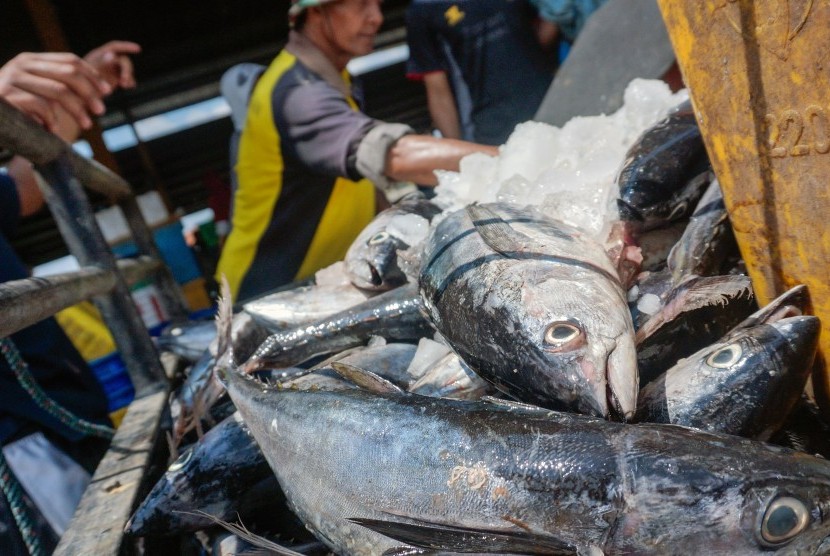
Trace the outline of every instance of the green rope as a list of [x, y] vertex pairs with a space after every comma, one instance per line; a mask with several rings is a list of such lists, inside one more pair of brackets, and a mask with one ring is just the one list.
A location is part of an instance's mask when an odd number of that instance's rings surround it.
[[23, 388], [41, 408], [57, 419], [63, 424], [72, 429], [86, 435], [110, 439], [114, 436], [115, 430], [110, 427], [90, 422], [79, 418], [66, 409], [50, 399], [36, 382], [29, 369], [13, 342], [8, 338], [0, 338], [0, 350], [14, 373], [19, 383]]
[[47, 556], [32, 526], [32, 520], [28, 510], [23, 500], [23, 495], [21, 487], [8, 465], [0, 449], [0, 488], [8, 503], [18, 529], [30, 555], [35, 556]]

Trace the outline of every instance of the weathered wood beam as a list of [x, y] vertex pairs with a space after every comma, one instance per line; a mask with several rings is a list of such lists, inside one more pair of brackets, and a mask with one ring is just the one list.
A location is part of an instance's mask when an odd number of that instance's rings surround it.
[[138, 501], [137, 497], [141, 490], [145, 473], [152, 458], [160, 427], [161, 420], [166, 410], [168, 391], [164, 389], [132, 402], [117, 432], [107, 453], [96, 470], [67, 529], [54, 553], [55, 556], [95, 555], [100, 556], [116, 556], [121, 553], [124, 527]]
[[[114, 272], [99, 267], [89, 266], [73, 272], [58, 274], [52, 276], [11, 281], [0, 284], [0, 337], [8, 336], [79, 302], [110, 292], [116, 286], [116, 277]], [[134, 284], [158, 271], [162, 263], [147, 257], [133, 260], [126, 259], [117, 262], [118, 266], [128, 285]]]
[[[73, 175], [65, 157], [61, 157], [55, 161], [38, 169], [44, 179], [39, 185], [52, 214], [70, 251], [83, 267], [96, 266], [113, 271], [117, 270], [116, 261], [99, 228], [88, 200], [79, 182]], [[159, 361], [157, 351], [136, 307], [131, 298], [129, 289], [123, 279], [118, 275], [111, 293], [95, 297], [93, 301], [101, 313], [114, 339], [137, 393], [141, 394], [145, 389], [154, 390], [160, 381], [166, 382], [167, 378]], [[149, 234], [145, 224], [144, 231]]]
[[132, 194], [131, 188], [125, 180], [97, 162], [85, 158], [76, 152], [64, 141], [42, 128], [33, 120], [0, 98], [0, 147], [5, 147], [14, 153], [22, 156], [38, 166], [46, 166], [66, 152], [72, 172], [85, 187], [102, 194], [114, 201], [126, 198]]

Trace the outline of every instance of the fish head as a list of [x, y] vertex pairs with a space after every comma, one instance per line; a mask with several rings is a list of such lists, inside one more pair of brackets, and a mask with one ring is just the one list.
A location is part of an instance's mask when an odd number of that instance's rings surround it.
[[817, 317], [799, 316], [741, 329], [740, 333], [730, 333], [724, 339], [681, 360], [665, 373], [665, 380], [656, 380], [645, 387], [639, 396], [640, 411], [646, 412], [650, 407], [664, 407], [672, 423], [759, 439], [767, 439], [778, 429], [799, 399], [811, 370], [816, 350], [820, 325]]
[[353, 284], [359, 288], [374, 291], [385, 291], [401, 285], [407, 282], [407, 277], [398, 264], [398, 252], [408, 249], [409, 245], [385, 229], [367, 228], [353, 243], [349, 249], [344, 260], [346, 271]]
[[661, 227], [689, 216], [695, 208], [698, 201], [710, 182], [712, 174], [707, 170], [678, 187], [673, 188], [645, 179], [639, 181], [621, 189], [617, 204], [620, 220], [629, 223], [637, 230], [646, 231]]
[[621, 553], [754, 555], [759, 554], [818, 554], [830, 533], [830, 461], [777, 446], [730, 435], [706, 433], [695, 429], [670, 425], [628, 425], [625, 432], [629, 479], [625, 492], [626, 509], [616, 526], [617, 544], [629, 550]]
[[172, 463], [162, 478], [156, 483], [151, 491], [130, 518], [125, 527], [125, 534], [133, 536], [166, 536], [172, 532], [195, 531], [210, 525], [210, 521], [202, 517], [188, 513], [193, 509], [194, 489], [200, 487], [192, 482], [191, 477], [197, 473], [199, 457], [194, 458], [197, 447], [191, 447]]
[[[795, 469], [783, 477], [772, 477], [768, 480], [758, 480], [745, 492], [740, 522], [740, 530], [749, 549], [779, 554], [825, 554], [830, 542], [830, 487], [827, 474], [828, 462], [806, 455], [800, 457], [796, 455], [794, 459], [806, 460], [793, 465]], [[800, 478], [793, 476], [801, 467], [818, 475]]]
[[518, 320], [517, 331], [526, 347], [525, 359], [530, 367], [535, 367], [534, 374], [544, 378], [537, 385], [547, 391], [549, 395], [582, 413], [606, 418], [611, 417], [626, 419], [632, 416], [636, 405], [638, 381], [633, 325], [622, 295], [606, 282], [589, 280], [570, 282], [570, 287], [563, 287], [563, 281], [543, 279], [537, 282], [526, 274], [521, 290], [522, 300], [517, 305], [523, 313]]

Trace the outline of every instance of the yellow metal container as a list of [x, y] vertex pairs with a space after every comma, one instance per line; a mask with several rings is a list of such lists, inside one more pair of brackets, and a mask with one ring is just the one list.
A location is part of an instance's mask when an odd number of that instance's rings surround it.
[[830, 175], [830, 3], [807, 0], [714, 0], [696, 1], [658, 0], [682, 72], [687, 83], [707, 149], [724, 192], [726, 205], [759, 302], [763, 305], [795, 284], [808, 284], [814, 313], [822, 319], [819, 360], [813, 378], [814, 392], [826, 411], [830, 409], [830, 386], [825, 363], [830, 351]]

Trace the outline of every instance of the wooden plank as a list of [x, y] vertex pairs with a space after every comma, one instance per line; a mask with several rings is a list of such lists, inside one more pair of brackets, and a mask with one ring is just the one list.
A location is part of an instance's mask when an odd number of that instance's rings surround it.
[[121, 552], [124, 526], [138, 502], [137, 498], [142, 487], [145, 473], [153, 454], [162, 416], [166, 407], [169, 392], [165, 389], [136, 400], [132, 403], [107, 453], [98, 466], [68, 528], [55, 551], [54, 556], [74, 556], [81, 555], [116, 556]]

